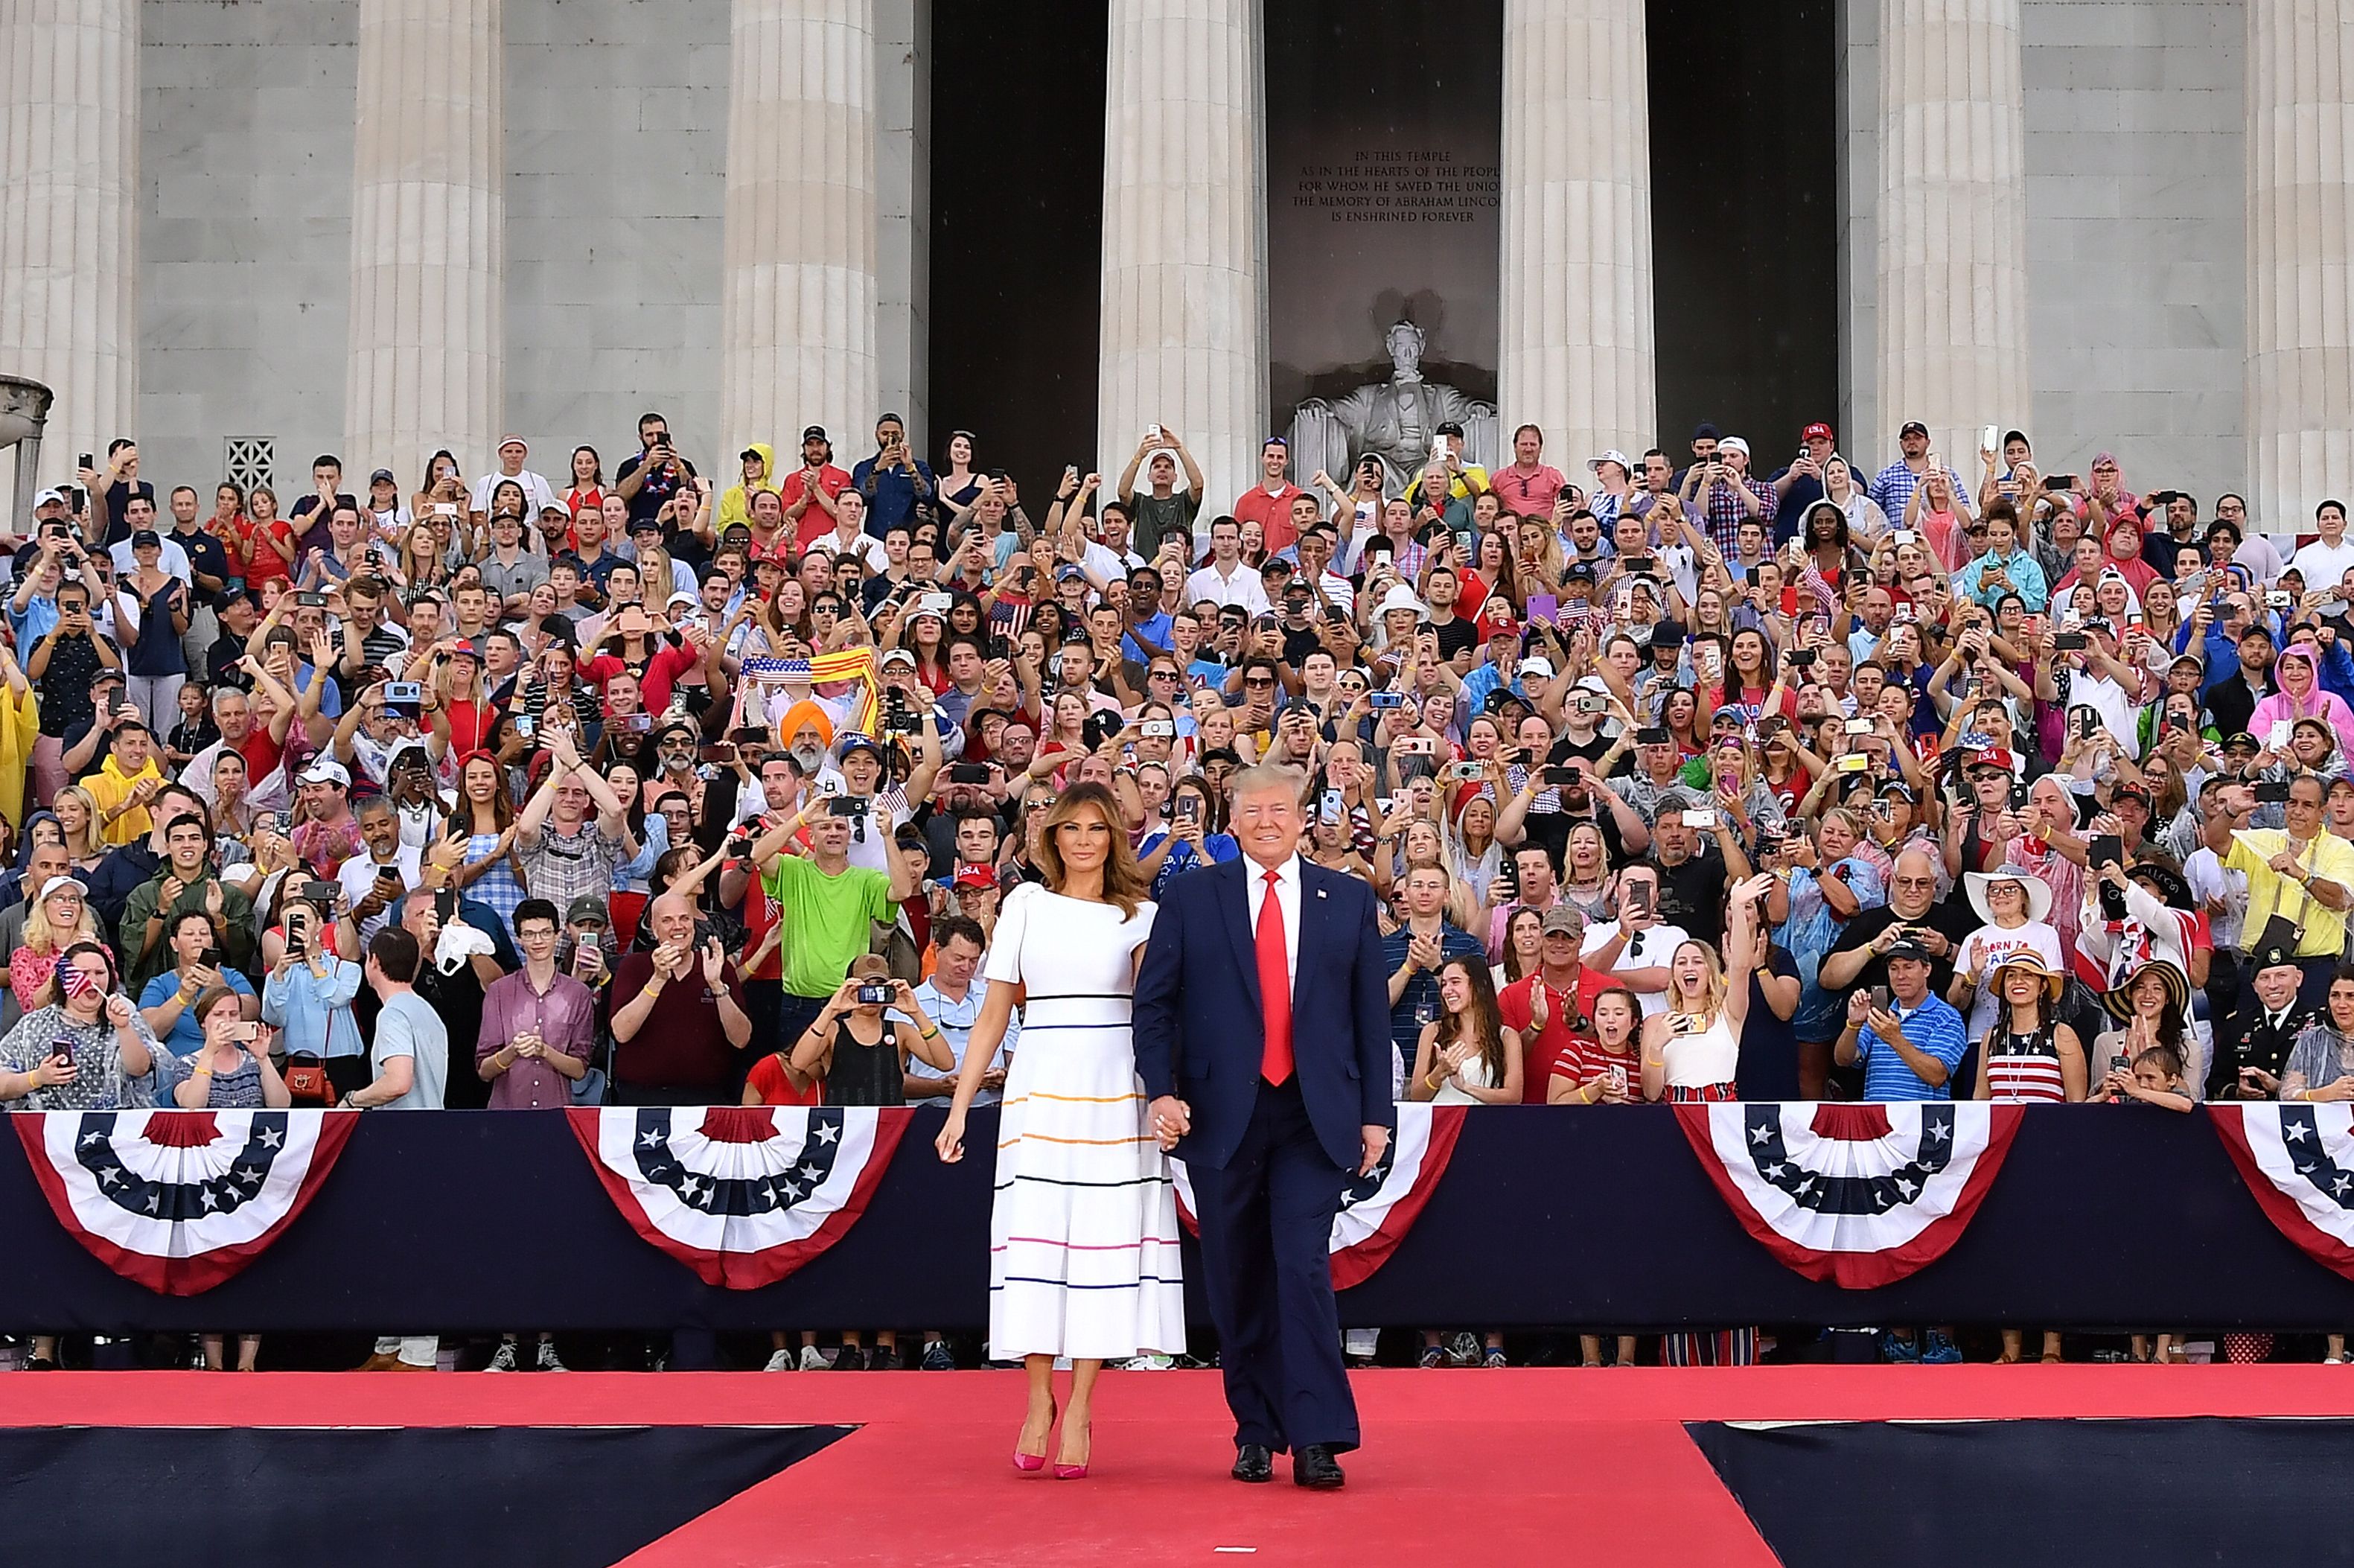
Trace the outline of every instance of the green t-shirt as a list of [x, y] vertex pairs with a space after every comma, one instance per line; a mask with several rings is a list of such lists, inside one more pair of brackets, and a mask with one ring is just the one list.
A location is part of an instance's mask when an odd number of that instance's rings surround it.
[[1131, 549], [1149, 559], [1156, 554], [1164, 533], [1191, 529], [1198, 514], [1199, 504], [1182, 483], [1167, 499], [1155, 498], [1149, 488], [1140, 489], [1128, 498], [1132, 515]]
[[764, 887], [778, 905], [784, 933], [780, 945], [783, 987], [788, 993], [806, 998], [828, 998], [843, 984], [849, 963], [871, 948], [870, 923], [894, 918], [888, 877], [879, 870], [853, 866], [829, 877], [806, 856], [787, 855], [763, 878]]

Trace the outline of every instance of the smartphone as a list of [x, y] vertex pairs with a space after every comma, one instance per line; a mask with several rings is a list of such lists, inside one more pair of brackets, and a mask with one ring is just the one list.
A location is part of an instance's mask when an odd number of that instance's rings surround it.
[[1140, 726], [1140, 735], [1146, 738], [1174, 738], [1175, 726], [1172, 720], [1144, 720]]
[[1526, 611], [1528, 620], [1550, 624], [1557, 621], [1559, 615], [1559, 601], [1557, 596], [1549, 594], [1532, 594], [1528, 599]]
[[1369, 708], [1377, 711], [1402, 709], [1405, 703], [1405, 694], [1394, 691], [1372, 691], [1367, 694]]
[[2266, 591], [2264, 601], [2266, 608], [2274, 609], [2283, 609], [2290, 608], [2295, 602], [2295, 597], [2287, 592], [2276, 591]]
[[1992, 454], [1999, 451], [1999, 433], [1996, 426], [1988, 425], [1982, 428], [1979, 447], [1980, 452]]
[[1892, 998], [1891, 989], [1885, 985], [1872, 987], [1871, 1006], [1877, 1011], [1888, 1011], [1891, 1005]]
[[1429, 756], [1435, 754], [1436, 743], [1432, 737], [1409, 736], [1399, 738], [1393, 747], [1393, 752], [1402, 756]]
[[1581, 776], [1577, 768], [1563, 766], [1549, 766], [1541, 769], [1541, 777], [1544, 784], [1550, 788], [1561, 789], [1576, 787], [1580, 781]]
[[1627, 571], [1633, 575], [1649, 576], [1655, 573], [1657, 563], [1655, 557], [1649, 556], [1623, 557], [1623, 564]]
[[514, 733], [519, 736], [527, 739], [533, 738], [535, 734], [536, 723], [528, 714], [517, 714], [514, 719]]
[[829, 800], [829, 813], [836, 817], [855, 819], [866, 815], [872, 803], [869, 797], [837, 795]]
[[2287, 779], [2260, 781], [2253, 787], [2253, 800], [2258, 804], [2285, 804], [2289, 797], [2289, 785]]
[[402, 878], [398, 865], [384, 865], [378, 867], [375, 874], [375, 881], [379, 884], [390, 884], [398, 885]]
[[1177, 800], [1175, 806], [1174, 819], [1179, 824], [1191, 825], [1199, 821], [1201, 801], [1198, 797], [1190, 792]]
[[239, 1044], [250, 1044], [260, 1039], [262, 1026], [259, 1022], [242, 1022], [229, 1025], [225, 1036], [229, 1042]]
[[323, 609], [327, 607], [328, 598], [326, 594], [315, 591], [302, 591], [295, 594], [297, 608]]
[[1714, 831], [1718, 825], [1718, 814], [1713, 808], [1688, 808], [1681, 812], [1681, 819], [1685, 826], [1700, 831]]
[[2077, 476], [2073, 474], [2057, 474], [2045, 476], [2042, 488], [2047, 493], [2059, 493], [2073, 490], [2078, 482]]
[[1872, 719], [1861, 717], [1847, 718], [1843, 725], [1843, 732], [1850, 736], [1872, 735], [1875, 731], [1875, 724]]
[[1475, 780], [1484, 777], [1484, 766], [1475, 760], [1455, 763], [1449, 769], [1447, 775], [1449, 779], [1459, 782]]
[[597, 973], [602, 967], [600, 948], [594, 942], [581, 941], [577, 944], [573, 959], [573, 968], [576, 975], [586, 976]]
[[1585, 715], [1598, 715], [1607, 711], [1608, 701], [1605, 694], [1588, 692], [1581, 692], [1575, 700], [1575, 711]]
[[434, 514], [441, 516], [455, 517], [460, 510], [455, 503], [436, 503], [433, 508]]
[[2060, 652], [2083, 652], [2090, 647], [2089, 635], [2081, 631], [2062, 631], [2053, 634], [2052, 641], [2054, 651]]
[[1328, 789], [1321, 793], [1319, 810], [1320, 821], [1325, 825], [1333, 825], [1342, 821], [1345, 814], [1345, 805], [1341, 791], [1335, 789]]
[[1844, 753], [1835, 759], [1834, 766], [1836, 771], [1848, 774], [1859, 774], [1866, 772], [1871, 765], [1871, 758], [1862, 752]]
[[2266, 746], [2269, 750], [2285, 751], [2290, 745], [2294, 732], [2294, 720], [2274, 720], [2268, 727]]
[[1811, 668], [1817, 662], [1816, 651], [1810, 649], [1799, 649], [1792, 652], [1788, 656], [1788, 662], [1794, 668]]
[[1628, 886], [1627, 890], [1627, 900], [1629, 907], [1639, 916], [1649, 917], [1655, 912], [1654, 885], [1648, 882], [1639, 882]]
[[652, 715], [643, 713], [637, 713], [624, 715], [621, 721], [621, 727], [625, 733], [641, 734], [650, 733], [652, 726]]
[[1148, 425], [1145, 434], [1147, 442], [1157, 445], [1164, 441], [1163, 427], [1157, 422]]
[[990, 770], [986, 764], [957, 763], [949, 768], [949, 781], [953, 784], [972, 785], [986, 785], [990, 779]]
[[1913, 545], [1918, 542], [1919, 535], [1914, 531], [1903, 529], [1895, 530], [1893, 535], [1894, 543], [1900, 546]]
[[2113, 834], [2096, 834], [2092, 837], [2088, 848], [2088, 863], [2095, 870], [2112, 863], [2123, 863], [2123, 847], [2121, 835]]
[[886, 1005], [891, 1002], [896, 995], [896, 988], [890, 984], [882, 982], [861, 983], [855, 991], [855, 1000], [861, 1005]]
[[1655, 726], [1637, 729], [1635, 739], [1638, 746], [1651, 746], [1669, 745], [1673, 743], [1672, 732], [1664, 727]]
[[722, 764], [734, 762], [737, 754], [733, 744], [720, 743], [700, 747], [698, 755], [700, 762], [707, 764]]

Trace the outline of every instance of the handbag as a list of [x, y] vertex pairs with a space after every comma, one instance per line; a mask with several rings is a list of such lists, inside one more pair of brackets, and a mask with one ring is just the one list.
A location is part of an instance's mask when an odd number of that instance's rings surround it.
[[282, 1076], [292, 1101], [333, 1109], [337, 1103], [337, 1096], [322, 1060], [314, 1055], [304, 1054], [289, 1057]]

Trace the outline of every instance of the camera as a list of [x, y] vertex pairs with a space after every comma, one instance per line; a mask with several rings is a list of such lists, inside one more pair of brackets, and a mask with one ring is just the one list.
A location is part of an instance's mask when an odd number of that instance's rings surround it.
[[1466, 761], [1454, 764], [1447, 772], [1449, 779], [1456, 781], [1469, 781], [1480, 779], [1484, 773], [1483, 765], [1475, 761]]
[[867, 814], [871, 804], [870, 797], [838, 795], [831, 798], [828, 802], [829, 814], [837, 818], [858, 819]]
[[1394, 710], [1402, 708], [1406, 705], [1405, 694], [1394, 691], [1373, 691], [1367, 694], [1369, 707], [1375, 711]]

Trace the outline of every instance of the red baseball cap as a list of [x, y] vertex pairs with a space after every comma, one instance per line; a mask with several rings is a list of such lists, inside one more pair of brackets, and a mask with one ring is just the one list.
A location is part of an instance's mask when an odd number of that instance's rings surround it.
[[965, 865], [957, 871], [953, 879], [953, 885], [960, 889], [972, 887], [992, 887], [998, 885], [998, 876], [991, 868], [979, 865]]
[[1805, 427], [1802, 432], [1802, 440], [1813, 440], [1819, 439], [1829, 441], [1835, 441], [1835, 435], [1831, 427], [1826, 423], [1817, 421]]

